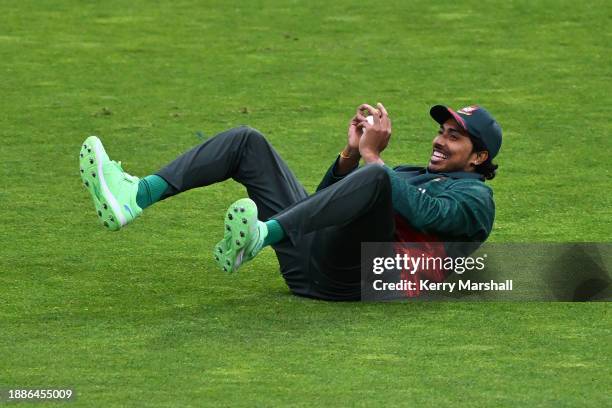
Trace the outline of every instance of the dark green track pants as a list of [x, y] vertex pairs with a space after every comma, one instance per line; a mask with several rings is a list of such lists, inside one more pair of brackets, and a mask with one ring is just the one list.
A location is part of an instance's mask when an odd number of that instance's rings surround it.
[[289, 238], [273, 246], [279, 262], [282, 275], [291, 291], [297, 295], [328, 300], [360, 300], [360, 256], [361, 242], [378, 242], [393, 241], [394, 223], [390, 182], [387, 174], [381, 166], [367, 165], [332, 185], [310, 196], [285, 163], [261, 133], [249, 127], [239, 127], [219, 134], [183, 154], [156, 173], [167, 181], [170, 186], [163, 199], [193, 188], [205, 186], [232, 178], [246, 187], [249, 196], [258, 206], [260, 220], [276, 219], [282, 226]]

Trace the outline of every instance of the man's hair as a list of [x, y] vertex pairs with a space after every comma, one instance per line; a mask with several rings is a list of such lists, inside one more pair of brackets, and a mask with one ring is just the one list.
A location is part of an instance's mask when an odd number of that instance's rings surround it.
[[[476, 172], [484, 176], [488, 180], [492, 180], [496, 175], [497, 170], [499, 166], [497, 164], [493, 163], [491, 158], [488, 158], [487, 160], [479, 165], [475, 166], [475, 172]], [[473, 146], [472, 153], [482, 151], [488, 150], [480, 140], [470, 136]]]

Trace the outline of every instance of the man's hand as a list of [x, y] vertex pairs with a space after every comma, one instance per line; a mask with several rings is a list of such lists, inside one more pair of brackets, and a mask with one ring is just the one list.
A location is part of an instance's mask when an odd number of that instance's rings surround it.
[[367, 123], [366, 118], [362, 113], [362, 109], [358, 108], [355, 115], [351, 120], [349, 124], [348, 133], [348, 138], [347, 145], [344, 151], [345, 155], [359, 156], [359, 142], [364, 130], [364, 123]]
[[361, 157], [359, 150], [359, 145], [364, 129], [364, 123], [367, 123], [366, 117], [362, 113], [362, 109], [358, 108], [355, 115], [350, 121], [348, 129], [348, 138], [346, 146], [341, 153], [337, 169], [337, 175], [343, 175], [348, 173], [358, 165]]
[[391, 122], [384, 106], [378, 102], [377, 109], [367, 104], [362, 104], [357, 111], [368, 111], [373, 117], [374, 123], [370, 124], [365, 120], [361, 122], [361, 127], [365, 128], [365, 132], [359, 141], [359, 151], [361, 155], [366, 163], [376, 163], [385, 164], [380, 157], [380, 153], [387, 147], [391, 134]]

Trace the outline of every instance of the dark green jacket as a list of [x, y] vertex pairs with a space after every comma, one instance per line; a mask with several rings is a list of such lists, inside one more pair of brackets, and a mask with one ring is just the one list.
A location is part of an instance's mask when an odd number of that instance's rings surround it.
[[[435, 236], [442, 241], [484, 242], [491, 232], [495, 214], [495, 208], [492, 189], [484, 183], [484, 179], [480, 174], [471, 172], [431, 173], [422, 167], [408, 166], [399, 166], [392, 169], [383, 165], [389, 175], [392, 187], [392, 199], [394, 208], [411, 227], [420, 232]], [[325, 174], [317, 190], [324, 188], [342, 179], [347, 176], [336, 176], [335, 172], [338, 158]]]

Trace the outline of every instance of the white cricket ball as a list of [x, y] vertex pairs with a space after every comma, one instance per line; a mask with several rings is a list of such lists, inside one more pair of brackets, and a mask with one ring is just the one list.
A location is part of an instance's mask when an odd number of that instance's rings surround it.
[[[366, 117], [366, 121], [371, 125], [373, 125], [374, 121], [373, 117], [374, 116], [370, 115]], [[365, 133], [366, 128], [363, 128], [362, 133], [362, 134]]]

